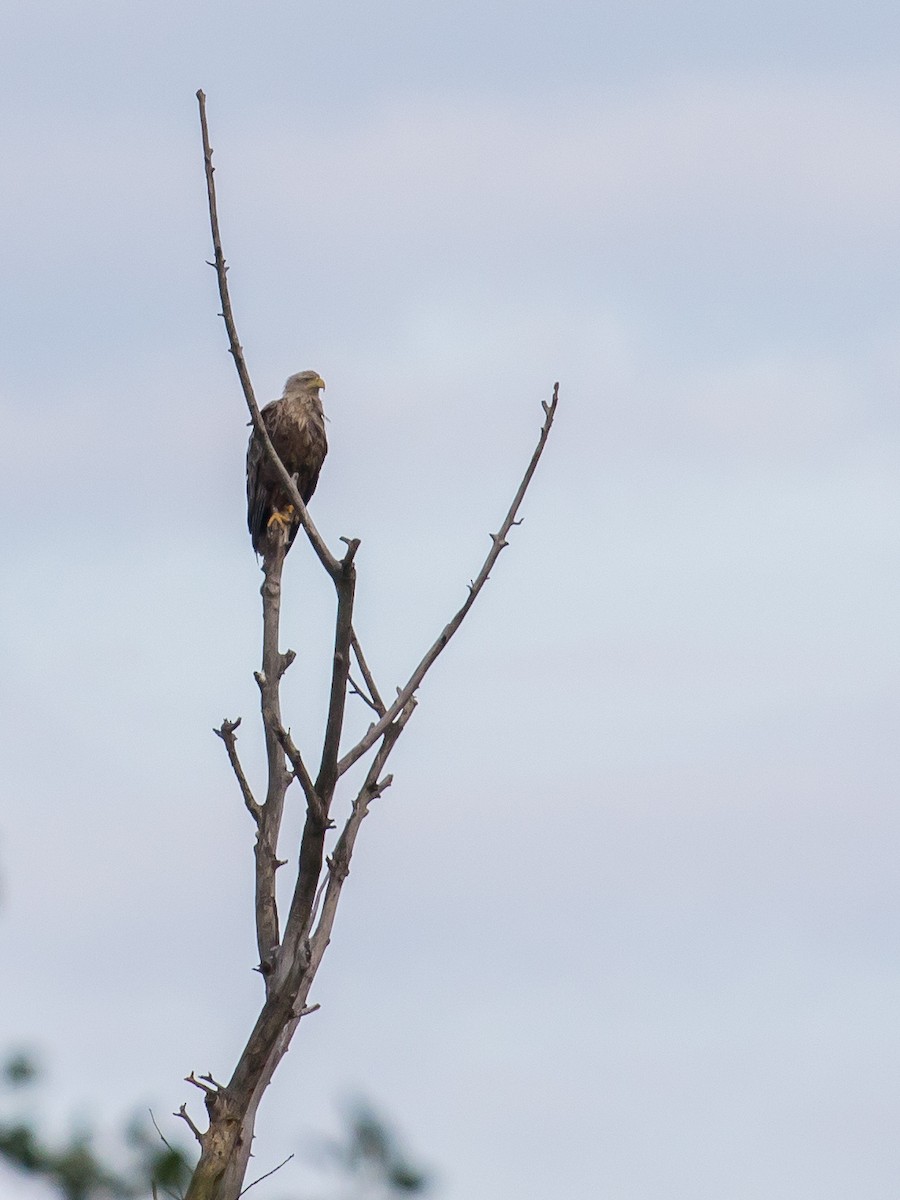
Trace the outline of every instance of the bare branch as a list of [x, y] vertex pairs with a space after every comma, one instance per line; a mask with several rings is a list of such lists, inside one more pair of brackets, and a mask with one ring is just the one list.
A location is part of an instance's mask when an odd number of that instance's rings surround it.
[[356, 682], [351, 674], [348, 671], [348, 682], [350, 689], [350, 694], [359, 697], [365, 704], [379, 715], [383, 712], [376, 704], [360, 687]]
[[299, 869], [282, 939], [282, 953], [288, 961], [297, 955], [310, 930], [324, 855], [324, 841], [329, 826], [329, 811], [337, 779], [337, 759], [343, 725], [350, 663], [350, 649], [356, 573], [353, 561], [359, 542], [354, 540], [347, 542], [347, 551], [341, 563], [342, 575], [335, 582], [337, 597], [337, 610], [329, 707], [324, 736], [321, 763], [313, 789], [317, 802], [309, 802], [300, 846]]
[[259, 825], [262, 817], [262, 808], [255, 800], [240, 763], [236, 749], [236, 731], [242, 722], [239, 717], [236, 721], [224, 720], [221, 726], [213, 732], [224, 742], [231, 765], [240, 787], [247, 808], [257, 825]]
[[385, 711], [385, 705], [379, 693], [376, 683], [367, 663], [355, 631], [351, 627], [351, 646], [358, 663], [371, 698], [370, 706], [382, 716]]
[[330, 700], [323, 743], [322, 758], [316, 784], [316, 792], [325, 799], [326, 810], [338, 776], [337, 767], [350, 666], [350, 650], [353, 633], [352, 621], [356, 576], [353, 560], [360, 541], [355, 539], [347, 543], [348, 548], [341, 562], [342, 574], [335, 582], [338, 597]]
[[278, 724], [275, 729], [276, 734], [283, 750], [291, 763], [295, 776], [298, 780], [309, 804], [315, 807], [323, 813], [322, 802], [318, 795], [301, 755], [291, 737], [290, 732]]
[[[164, 1136], [156, 1120], [152, 1109], [148, 1109], [151, 1121], [160, 1139], [167, 1148], [174, 1153], [177, 1153]], [[175, 1117], [181, 1114], [173, 1114]]]
[[188, 1076], [184, 1080], [201, 1090], [207, 1095], [216, 1095], [223, 1089], [223, 1085], [217, 1083], [209, 1073], [198, 1078], [193, 1072]]
[[536, 448], [498, 533], [491, 535], [492, 545], [477, 577], [469, 586], [469, 593], [465, 602], [446, 626], [415, 669], [394, 702], [360, 740], [336, 765], [339, 778], [373, 746], [415, 693], [428, 671], [461, 624], [476, 599], [501, 551], [507, 544], [507, 536], [516, 521], [517, 512], [545, 447], [557, 408], [559, 384], [555, 383], [551, 403], [542, 402], [545, 418]]
[[369, 804], [383, 793], [392, 784], [393, 776], [380, 777], [392, 749], [415, 709], [416, 701], [411, 696], [402, 712], [383, 734], [381, 744], [371, 764], [328, 864], [329, 869], [321, 916], [311, 940], [311, 958], [313, 967], [320, 961], [328, 944], [342, 886], [349, 872], [349, 866], [359, 828], [368, 811]]
[[313, 523], [293, 478], [287, 471], [274, 448], [262, 418], [237, 332], [227, 282], [227, 267], [222, 248], [219, 228], [212, 156], [206, 114], [206, 97], [202, 90], [197, 91], [203, 146], [210, 222], [214, 251], [214, 262], [222, 307], [222, 315], [228, 336], [230, 348], [254, 428], [292, 503], [309, 540], [326, 571], [334, 578], [340, 570], [340, 561], [333, 556]]
[[[182, 1104], [177, 1112], [172, 1115], [185, 1121], [198, 1142], [203, 1146], [203, 1135], [188, 1113], [185, 1104]], [[168, 1146], [168, 1142], [164, 1143]]]
[[394, 775], [390, 774], [379, 781], [371, 787], [369, 795], [369, 801], [379, 798], [384, 792], [392, 786]]

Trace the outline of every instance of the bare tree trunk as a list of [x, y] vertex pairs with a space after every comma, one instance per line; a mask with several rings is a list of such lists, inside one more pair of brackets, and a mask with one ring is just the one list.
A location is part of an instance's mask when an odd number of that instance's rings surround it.
[[[519, 523], [517, 513], [547, 440], [558, 403], [558, 384], [549, 403], [543, 402], [544, 420], [536, 447], [508, 511], [462, 606], [440, 633], [389, 706], [382, 699], [353, 627], [358, 539], [342, 539], [347, 547], [341, 559], [333, 555], [313, 525], [296, 485], [275, 452], [261, 418], [234, 323], [219, 232], [212, 162], [203, 92], [198, 92], [215, 266], [230, 346], [256, 433], [298, 516], [309, 541], [336, 590], [336, 613], [329, 702], [319, 767], [314, 781], [303, 756], [282, 721], [280, 683], [295, 654], [279, 650], [281, 583], [288, 538], [284, 526], [269, 527], [264, 558], [262, 667], [258, 674], [267, 763], [266, 799], [259, 804], [241, 766], [236, 745], [240, 720], [225, 720], [216, 732], [223, 740], [246, 807], [257, 826], [255, 903], [259, 969], [265, 981], [265, 996], [257, 1020], [227, 1085], [191, 1074], [187, 1080], [204, 1093], [209, 1125], [201, 1132], [182, 1105], [180, 1112], [200, 1144], [200, 1155], [184, 1200], [237, 1200], [244, 1185], [259, 1103], [301, 1019], [319, 1006], [308, 1006], [309, 993], [331, 936], [337, 907], [361, 825], [371, 803], [391, 785], [392, 776], [383, 774], [392, 749], [415, 709], [417, 690], [431, 666], [456, 632], [487, 580], [513, 526]], [[292, 900], [282, 928], [278, 913], [275, 882], [279, 867], [278, 842], [288, 792], [295, 779], [305, 799], [306, 815]], [[329, 858], [325, 850], [336, 786], [349, 768], [371, 752], [368, 770]], [[341, 755], [341, 741], [348, 690], [373, 709], [376, 718], [363, 737]], [[362, 682], [353, 680], [350, 666], [355, 658]]]

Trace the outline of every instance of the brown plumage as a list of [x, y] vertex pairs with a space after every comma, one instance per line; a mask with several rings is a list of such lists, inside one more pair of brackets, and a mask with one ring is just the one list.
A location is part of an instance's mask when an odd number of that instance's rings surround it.
[[[266, 405], [260, 413], [275, 449], [289, 474], [295, 477], [298, 490], [306, 505], [313, 495], [327, 450], [324, 415], [319, 389], [326, 385], [315, 371], [306, 371], [292, 376], [287, 380], [282, 397]], [[264, 554], [267, 543], [267, 528], [273, 517], [288, 528], [288, 548], [292, 543], [300, 523], [286, 491], [267, 457], [255, 429], [250, 438], [247, 455], [248, 526], [256, 553]]]

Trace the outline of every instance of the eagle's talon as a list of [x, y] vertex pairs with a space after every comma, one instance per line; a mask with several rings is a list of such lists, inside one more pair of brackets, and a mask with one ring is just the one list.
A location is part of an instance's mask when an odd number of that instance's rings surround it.
[[289, 504], [283, 510], [274, 512], [270, 517], [267, 523], [267, 528], [271, 529], [279, 525], [282, 529], [289, 530], [293, 523], [294, 514], [295, 510], [293, 505]]

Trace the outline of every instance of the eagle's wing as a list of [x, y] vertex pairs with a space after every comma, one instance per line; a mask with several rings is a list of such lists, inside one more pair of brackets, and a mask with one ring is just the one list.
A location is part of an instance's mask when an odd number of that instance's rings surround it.
[[[276, 506], [277, 488], [271, 467], [267, 464], [264, 447], [255, 428], [248, 444], [246, 472], [247, 476], [247, 521], [253, 544], [258, 553], [263, 553], [267, 524]], [[282, 401], [275, 400], [262, 409], [261, 415], [271, 439], [277, 420], [277, 407]]]
[[307, 419], [304, 424], [296, 448], [297, 452], [291, 464], [291, 470], [296, 472], [297, 486], [305, 504], [309, 503], [316, 489], [321, 469], [327, 453], [327, 441], [323, 422]]
[[[316, 397], [314, 401], [307, 397], [283, 397], [264, 406], [261, 414], [274, 447], [289, 474], [294, 475], [303, 503], [308, 503], [314, 493], [322, 465], [327, 452], [327, 442], [321, 405]], [[280, 510], [288, 503], [287, 493], [274, 469], [268, 461], [258, 436], [254, 430], [248, 447], [247, 464], [248, 527], [257, 553], [264, 554], [266, 542], [266, 529], [273, 512]], [[298, 518], [288, 532], [288, 547], [293, 543], [300, 522]]]

